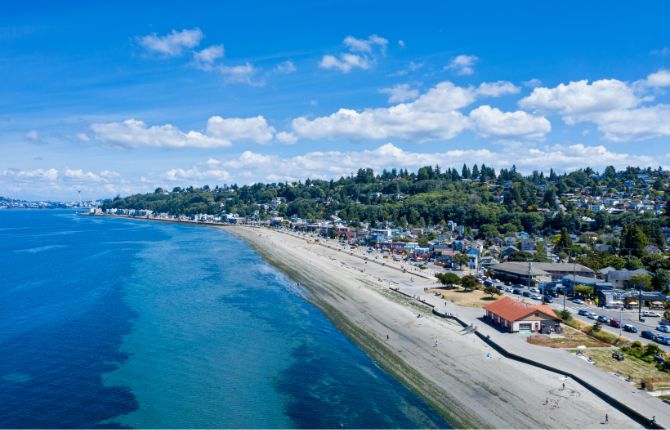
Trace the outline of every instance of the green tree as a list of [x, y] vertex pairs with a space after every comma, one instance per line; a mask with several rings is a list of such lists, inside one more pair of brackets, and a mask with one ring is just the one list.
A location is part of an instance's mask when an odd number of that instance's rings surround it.
[[649, 244], [649, 241], [647, 236], [639, 225], [631, 223], [628, 223], [624, 225], [621, 235], [621, 249], [629, 252], [638, 257], [643, 256], [645, 246]]
[[450, 272], [445, 272], [447, 273], [439, 273], [435, 275], [442, 285], [446, 286], [450, 286], [459, 285], [461, 280], [460, 277], [455, 274]]
[[484, 288], [484, 293], [488, 295], [492, 298], [495, 296], [501, 295], [502, 294], [500, 290], [493, 286], [488, 286]]
[[636, 289], [649, 290], [651, 289], [652, 281], [651, 276], [643, 273], [644, 274], [637, 274], [631, 277], [626, 283], [629, 287]]
[[577, 285], [575, 288], [575, 292], [587, 297], [589, 297], [593, 296], [594, 292], [594, 288], [592, 286], [582, 285]]
[[663, 291], [667, 289], [670, 282], [670, 271], [663, 269], [657, 269], [655, 273], [652, 276], [651, 283], [654, 289]]
[[556, 248], [559, 250], [569, 250], [572, 246], [572, 241], [570, 235], [567, 228], [563, 227], [561, 230], [558, 240], [556, 244]]
[[468, 264], [469, 260], [468, 256], [462, 253], [458, 253], [453, 256], [452, 261], [459, 266], [459, 270], [462, 270], [462, 266]]
[[462, 278], [461, 279], [461, 284], [466, 291], [471, 291], [477, 288], [479, 284], [476, 278], [472, 275], [467, 275]]

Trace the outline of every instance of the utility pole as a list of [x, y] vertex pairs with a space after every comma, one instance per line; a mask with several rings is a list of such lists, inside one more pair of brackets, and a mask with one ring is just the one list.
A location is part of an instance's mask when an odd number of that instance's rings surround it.
[[641, 323], [642, 319], [641, 315], [642, 303], [642, 287], [641, 283], [638, 287], [639, 289], [638, 308], [638, 319]]

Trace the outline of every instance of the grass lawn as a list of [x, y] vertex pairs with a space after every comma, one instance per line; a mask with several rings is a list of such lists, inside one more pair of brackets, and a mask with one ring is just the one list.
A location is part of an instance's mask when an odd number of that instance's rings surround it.
[[[609, 372], [618, 373], [624, 377], [631, 376], [636, 386], [640, 386], [641, 381], [644, 379], [648, 382], [652, 382], [656, 389], [666, 386], [670, 386], [670, 374], [658, 370], [654, 363], [648, 363], [626, 354], [624, 361], [619, 361], [611, 357], [613, 350], [605, 349], [597, 350], [581, 350], [582, 354], [589, 356], [593, 359], [595, 366]], [[577, 350], [573, 350], [572, 352], [577, 352]]]
[[452, 290], [438, 289], [429, 289], [428, 293], [437, 293], [442, 296], [443, 300], [452, 301], [458, 306], [473, 307], [480, 308], [493, 301], [497, 300], [499, 296], [492, 297], [479, 290], [466, 291], [460, 287]]
[[532, 344], [555, 348], [576, 348], [577, 346], [594, 347], [605, 347], [610, 345], [593, 338], [579, 331], [565, 325], [563, 326], [564, 332], [562, 335], [533, 335], [527, 337], [527, 341]]

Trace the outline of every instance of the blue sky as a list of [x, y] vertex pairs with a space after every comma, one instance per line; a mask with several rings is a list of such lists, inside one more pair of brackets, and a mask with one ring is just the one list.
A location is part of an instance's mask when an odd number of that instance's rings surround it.
[[247, 2], [229, 2], [93, 2], [58, 5], [53, 2], [20, 2], [4, 6], [0, 27], [0, 195], [28, 198], [69, 199], [81, 190], [84, 197], [96, 198], [176, 186], [340, 177], [360, 167], [415, 169], [428, 163], [445, 167], [482, 162], [500, 168], [516, 164], [521, 171], [633, 165], [670, 166], [670, 31], [667, 26], [670, 4], [661, 1], [638, 4], [603, 2], [413, 2], [409, 5], [391, 5], [380, 2]]

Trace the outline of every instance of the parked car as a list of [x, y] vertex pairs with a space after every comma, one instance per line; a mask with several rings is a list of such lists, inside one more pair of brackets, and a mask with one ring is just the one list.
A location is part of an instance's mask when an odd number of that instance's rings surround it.
[[516, 288], [514, 289], [513, 289], [512, 293], [516, 295], [521, 295], [521, 290], [517, 288]]
[[612, 318], [609, 322], [610, 326], [617, 328], [621, 327], [620, 326], [620, 321], [616, 319]]
[[493, 283], [491, 281], [487, 280], [483, 282], [484, 286], [489, 287], [493, 286]]
[[656, 327], [656, 330], [666, 333], [670, 333], [670, 326], [664, 325], [660, 325]]
[[584, 304], [584, 301], [580, 299], [573, 299], [572, 302], [576, 304], [580, 305]]
[[580, 309], [578, 312], [578, 315], [585, 316], [589, 316], [590, 312], [588, 310], [584, 309]]
[[654, 340], [656, 336], [656, 334], [651, 331], [647, 330], [643, 330], [640, 334], [641, 337], [644, 338]]
[[624, 324], [622, 328], [623, 328], [624, 331], [632, 333], [637, 333], [638, 331], [637, 327], [631, 324]]
[[598, 315], [592, 312], [588, 312], [587, 316], [589, 319], [596, 320], [598, 317]]
[[655, 340], [655, 341], [664, 345], [670, 345], [670, 337], [664, 336], [657, 336]]
[[608, 324], [610, 321], [609, 317], [602, 315], [601, 315], [597, 317], [597, 321], [606, 324]]
[[530, 297], [535, 300], [542, 300], [542, 296], [539, 295], [539, 294], [533, 293], [535, 294], [531, 294]]
[[532, 294], [528, 291], [523, 291], [522, 294], [523, 297], [530, 297], [531, 295]]
[[544, 295], [543, 297], [543, 301], [546, 303], [553, 303], [553, 298], [549, 295]]
[[536, 288], [531, 288], [530, 291], [532, 293], [540, 293], [540, 291]]
[[507, 292], [511, 292], [514, 290], [510, 287], [506, 286], [505, 288], [504, 286], [504, 291]]
[[504, 289], [505, 288], [501, 285], [497, 285], [494, 287], [498, 290], [503, 291]]
[[646, 311], [642, 311], [642, 316], [647, 317], [658, 317], [662, 316], [658, 313], [653, 311], [645, 310]]

